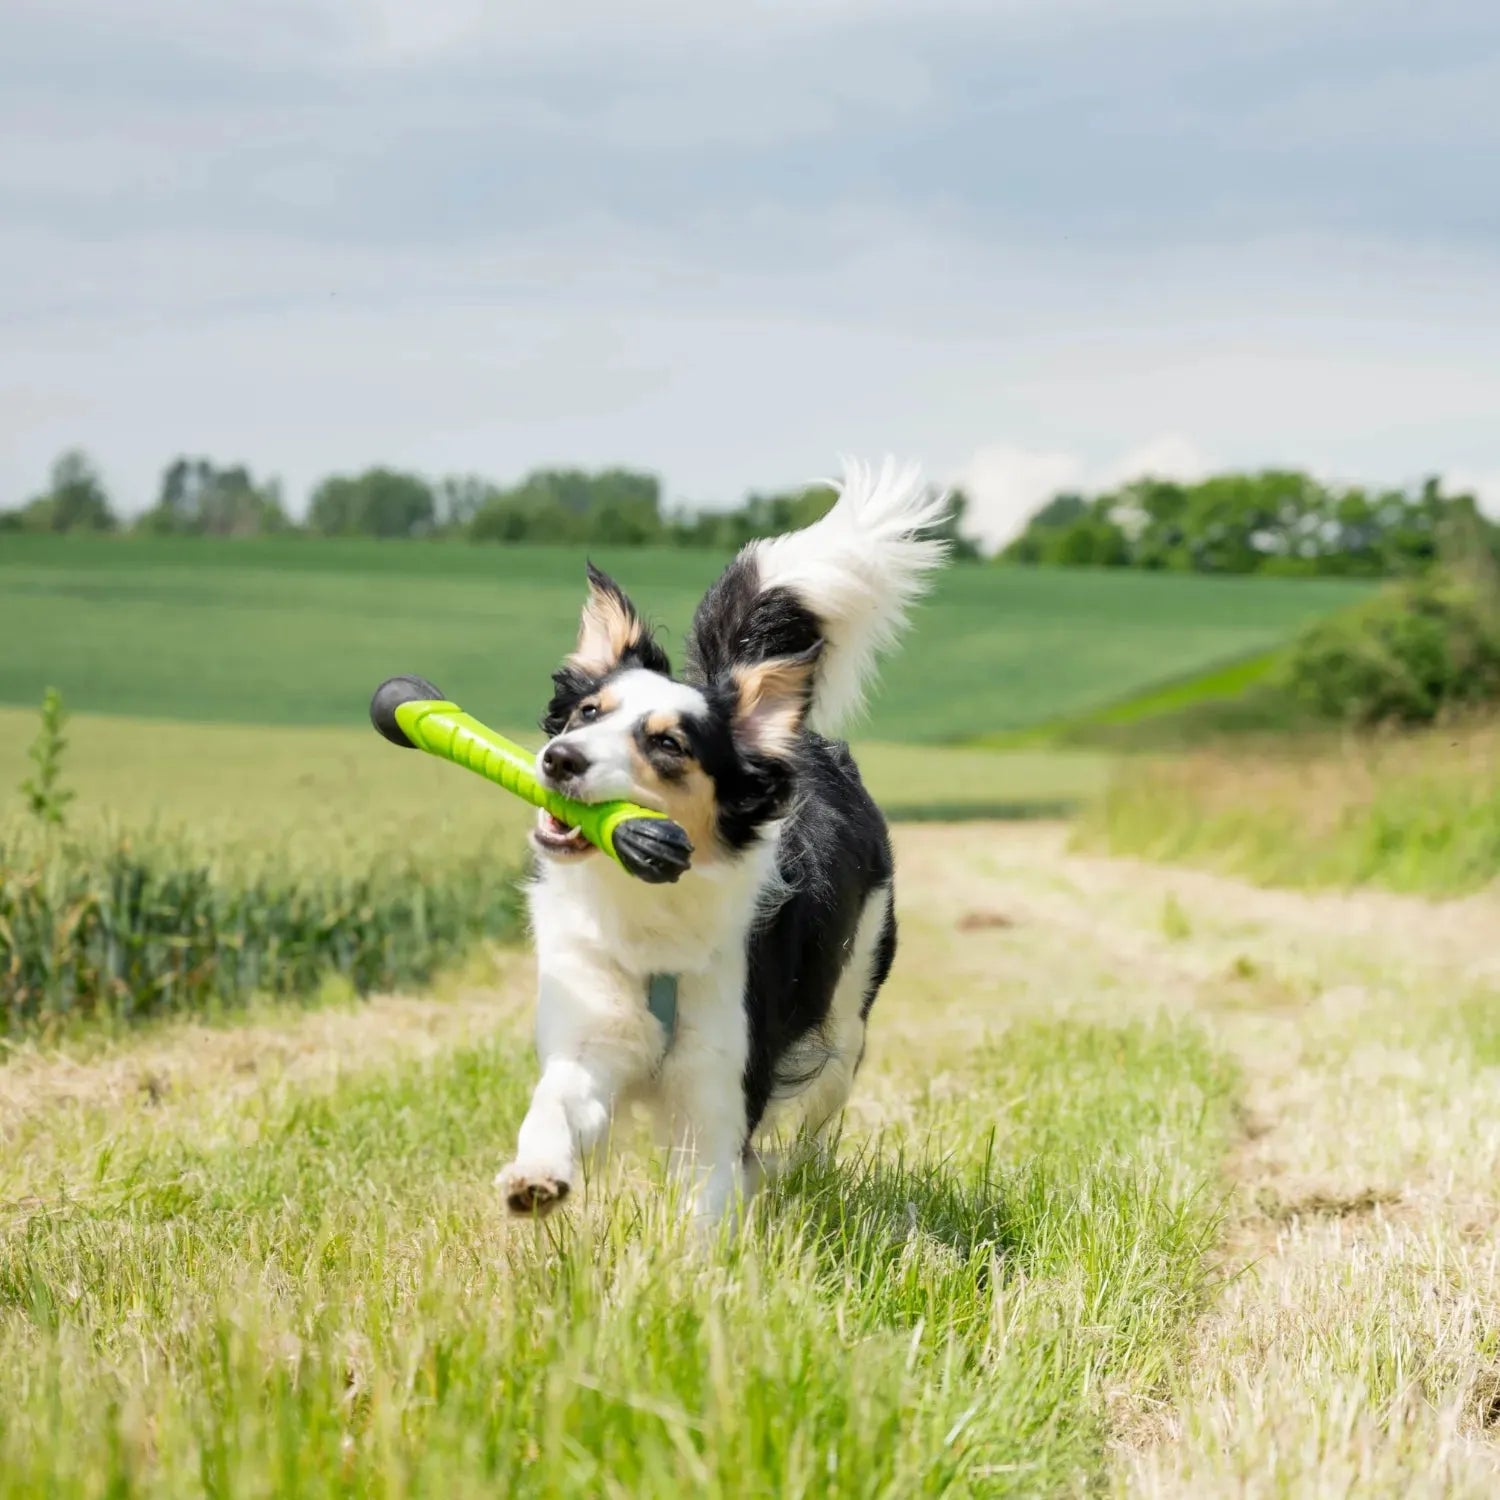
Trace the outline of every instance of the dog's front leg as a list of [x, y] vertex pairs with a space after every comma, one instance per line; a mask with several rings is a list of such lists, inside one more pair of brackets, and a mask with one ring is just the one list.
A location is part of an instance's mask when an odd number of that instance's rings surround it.
[[544, 1070], [519, 1131], [515, 1159], [500, 1170], [496, 1181], [512, 1213], [545, 1214], [559, 1205], [579, 1183], [582, 1161], [599, 1153], [607, 1143], [616, 1101], [623, 1092], [649, 1075], [661, 1055], [660, 1029], [626, 985], [604, 965], [590, 967], [578, 960], [556, 973], [543, 972], [539, 989], [537, 1043]]
[[608, 1072], [571, 1057], [561, 1056], [547, 1060], [519, 1132], [515, 1159], [502, 1169], [495, 1180], [512, 1212], [519, 1214], [546, 1213], [560, 1204], [578, 1184], [580, 1159], [596, 1151], [609, 1129], [616, 1087]]

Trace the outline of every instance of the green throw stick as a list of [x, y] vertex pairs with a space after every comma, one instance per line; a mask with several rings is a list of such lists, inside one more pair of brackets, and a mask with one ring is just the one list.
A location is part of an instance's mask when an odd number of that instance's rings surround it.
[[663, 814], [626, 801], [587, 803], [572, 800], [539, 784], [531, 755], [464, 712], [431, 684], [413, 675], [388, 678], [375, 692], [369, 709], [373, 725], [386, 739], [403, 748], [417, 748], [471, 770], [581, 832], [587, 841], [615, 859], [627, 872], [650, 883], [675, 882], [688, 867], [693, 848], [684, 830]]

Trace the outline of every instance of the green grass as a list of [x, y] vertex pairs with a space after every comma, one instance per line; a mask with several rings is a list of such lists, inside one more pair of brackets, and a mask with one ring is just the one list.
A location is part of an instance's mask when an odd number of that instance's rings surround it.
[[0, 1164], [0, 1356], [0, 1496], [188, 1495], [885, 1496], [1078, 1492], [1106, 1474], [1113, 1406], [1156, 1398], [1207, 1290], [1215, 1200], [1204, 1188], [1226, 1136], [1230, 1075], [1188, 1026], [1037, 1022], [949, 1059], [966, 1084], [962, 1104], [933, 1099], [908, 1125], [844, 1147], [843, 1165], [803, 1170], [732, 1243], [694, 1244], [671, 1221], [657, 1190], [630, 1178], [541, 1233], [502, 1222], [487, 1178], [524, 1105], [529, 1060], [511, 1037], [343, 1076], [324, 1090], [253, 1094], [204, 1121], [101, 1109], [58, 1114], [45, 1169]]
[[[1053, 747], [1161, 748], [1164, 741], [1181, 745], [1210, 737], [1219, 721], [1232, 728], [1244, 717], [1246, 708], [1261, 700], [1273, 683], [1283, 658], [1281, 651], [1270, 651], [1222, 664], [1130, 694], [1123, 699], [1017, 731], [983, 737], [975, 743], [1002, 749]], [[1279, 717], [1285, 717], [1285, 710], [1278, 706]]]
[[[393, 672], [418, 671], [497, 726], [534, 723], [556, 661], [571, 646], [582, 592], [582, 559], [574, 549], [272, 539], [245, 541], [0, 536], [0, 639], [27, 644], [0, 654], [0, 703], [33, 704], [54, 684], [75, 710], [176, 720], [322, 725], [360, 723], [373, 686]], [[868, 730], [874, 739], [927, 742], [960, 740], [1017, 729], [1121, 700], [1135, 692], [1276, 646], [1302, 624], [1360, 597], [1362, 586], [1338, 581], [1209, 578], [1120, 572], [971, 567], [949, 569], [918, 615], [913, 637], [887, 668]], [[696, 601], [724, 560], [696, 552], [601, 549], [599, 557], [678, 644]]]
[[210, 1013], [246, 1005], [258, 996], [314, 996], [335, 976], [362, 994], [424, 983], [441, 967], [457, 963], [481, 940], [514, 941], [522, 932], [518, 866], [498, 861], [480, 838], [450, 839], [436, 849], [418, 842], [393, 846], [374, 859], [290, 858], [269, 848], [256, 858], [245, 849], [205, 853], [183, 838], [96, 831], [89, 836], [0, 837], [0, 1036], [37, 1029], [55, 1032], [99, 1019], [128, 1024], [186, 1011]]
[[1080, 838], [1113, 852], [1201, 864], [1268, 884], [1302, 887], [1372, 885], [1428, 895], [1453, 895], [1481, 889], [1500, 879], [1500, 729], [1479, 727], [1434, 730], [1406, 737], [1342, 742], [1289, 740], [1278, 746], [1228, 750], [1122, 765], [1104, 796], [1091, 805], [1080, 827]]

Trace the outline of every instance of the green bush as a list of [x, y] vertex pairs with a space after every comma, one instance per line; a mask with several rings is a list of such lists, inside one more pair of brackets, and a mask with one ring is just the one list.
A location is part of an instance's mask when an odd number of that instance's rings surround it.
[[1348, 612], [1312, 624], [1294, 643], [1287, 662], [1285, 682], [1293, 697], [1316, 713], [1360, 728], [1388, 724], [1415, 725], [1432, 722], [1447, 712], [1500, 701], [1500, 611], [1485, 584], [1447, 569], [1390, 588]]
[[114, 834], [84, 840], [15, 836], [0, 845], [0, 1034], [102, 1013], [126, 1021], [175, 1012], [200, 1012], [241, 1004], [254, 995], [296, 996], [313, 992], [331, 975], [341, 975], [361, 993], [422, 981], [481, 938], [509, 939], [520, 933], [516, 876], [479, 850], [420, 862], [416, 856], [385, 858], [378, 863], [293, 869], [199, 854], [166, 837]]

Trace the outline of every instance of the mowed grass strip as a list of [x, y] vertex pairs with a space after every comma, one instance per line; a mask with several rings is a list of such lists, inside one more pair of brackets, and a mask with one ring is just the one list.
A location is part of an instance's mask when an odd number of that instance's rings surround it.
[[631, 1155], [573, 1213], [538, 1230], [504, 1221], [488, 1180], [525, 1104], [530, 1055], [510, 1031], [421, 1059], [357, 1071], [316, 1090], [250, 1094], [201, 1133], [188, 1110], [163, 1134], [141, 1110], [103, 1139], [94, 1120], [29, 1178], [23, 1166], [0, 1232], [0, 1495], [192, 1494], [887, 1495], [1076, 1491], [1104, 1473], [1113, 1404], [1161, 1393], [1175, 1352], [1206, 1295], [1205, 1251], [1216, 1221], [1209, 1180], [1225, 1139], [1231, 1077], [1190, 1026], [1165, 1022], [1118, 1026], [1019, 1019], [964, 1055], [960, 1089], [842, 1147], [839, 1166], [809, 1166], [769, 1197], [736, 1240], [709, 1245], [686, 1238]]
[[[180, 720], [320, 724], [358, 724], [375, 685], [397, 672], [418, 672], [496, 726], [532, 724], [548, 695], [550, 674], [573, 641], [583, 593], [583, 557], [576, 549], [298, 539], [222, 540], [0, 536], [0, 639], [26, 646], [0, 654], [0, 703], [31, 704], [56, 685], [76, 710]], [[868, 733], [874, 739], [934, 743], [1000, 732], [1072, 714], [1279, 644], [1300, 625], [1362, 597], [1365, 587], [1337, 580], [1220, 579], [1197, 576], [976, 566], [949, 568], [915, 616], [912, 637], [890, 664], [874, 702]], [[595, 556], [663, 628], [676, 660], [697, 599], [726, 559], [702, 552], [604, 548]]]

